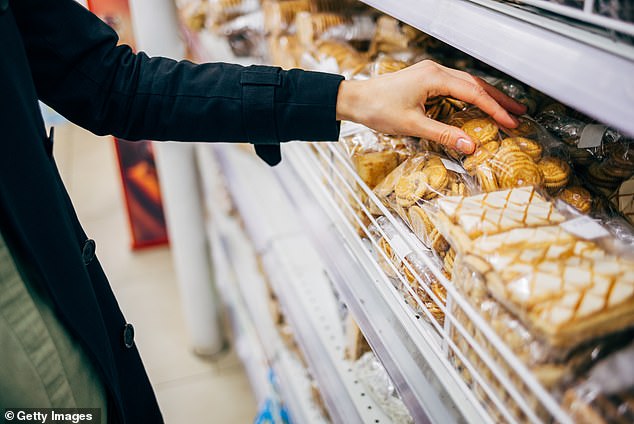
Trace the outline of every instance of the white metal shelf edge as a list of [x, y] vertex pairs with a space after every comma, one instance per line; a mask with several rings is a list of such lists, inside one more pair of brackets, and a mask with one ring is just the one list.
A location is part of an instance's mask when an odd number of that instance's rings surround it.
[[619, 56], [513, 17], [464, 0], [362, 0], [366, 3], [458, 48], [498, 69], [599, 120], [630, 134], [634, 134], [634, 121], [632, 117], [634, 100], [634, 62]]

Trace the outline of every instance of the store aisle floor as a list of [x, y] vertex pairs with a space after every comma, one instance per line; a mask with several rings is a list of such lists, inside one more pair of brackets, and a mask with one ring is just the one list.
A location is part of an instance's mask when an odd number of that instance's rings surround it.
[[256, 405], [243, 369], [235, 353], [231, 351], [212, 361], [195, 355], [189, 347], [187, 331], [182, 314], [178, 288], [168, 247], [151, 248], [137, 252], [131, 252], [127, 218], [123, 203], [117, 162], [111, 137], [98, 137], [70, 124], [56, 126], [55, 157], [80, 219], [87, 233], [97, 244], [97, 254], [105, 270], [127, 320], [135, 325], [137, 343], [167, 424], [238, 423], [251, 423], [256, 413]]

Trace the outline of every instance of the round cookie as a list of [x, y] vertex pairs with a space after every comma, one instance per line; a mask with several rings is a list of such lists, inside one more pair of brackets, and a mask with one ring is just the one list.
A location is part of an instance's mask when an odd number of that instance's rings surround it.
[[425, 198], [428, 199], [435, 197], [443, 190], [444, 190], [449, 182], [449, 177], [447, 169], [439, 158], [434, 156], [435, 157], [430, 158], [423, 168], [421, 172], [425, 174], [427, 178], [428, 189], [425, 194]]
[[545, 157], [538, 164], [539, 169], [543, 177], [543, 185], [551, 193], [557, 192], [568, 184], [572, 173], [570, 166], [564, 160], [554, 157]]
[[411, 174], [402, 176], [396, 185], [395, 190], [395, 194], [397, 199], [397, 203], [401, 206], [406, 207], [412, 206], [416, 201], [422, 198], [428, 189], [428, 178], [425, 173], [418, 171]]
[[498, 181], [501, 188], [510, 188], [524, 186], [538, 186], [542, 181], [541, 172], [534, 162], [523, 162], [511, 165], [500, 175], [498, 175]]
[[585, 214], [591, 211], [593, 200], [592, 196], [589, 191], [582, 187], [578, 186], [573, 186], [564, 189], [559, 195], [558, 198], [570, 205], [576, 209], [580, 212]]
[[536, 162], [537, 162], [541, 159], [543, 150], [541, 145], [535, 141], [524, 137], [510, 137], [502, 141], [501, 145], [504, 146], [512, 144], [517, 145], [520, 149], [522, 151], [526, 153]]
[[428, 247], [430, 247], [430, 243], [429, 236], [435, 228], [433, 224], [424, 210], [418, 206], [414, 206], [410, 207], [408, 212], [409, 218], [409, 222], [415, 235]]
[[485, 118], [480, 118], [467, 121], [463, 124], [461, 129], [470, 137], [479, 144], [483, 144], [498, 139], [498, 127], [491, 119]]
[[475, 174], [477, 168], [482, 165], [486, 165], [493, 157], [493, 153], [487, 149], [482, 146], [475, 150], [475, 152], [464, 159], [463, 164], [464, 169], [471, 175]]
[[479, 165], [476, 169], [475, 176], [479, 185], [482, 190], [486, 192], [490, 192], [497, 191], [499, 187], [496, 177], [491, 167], [486, 165]]

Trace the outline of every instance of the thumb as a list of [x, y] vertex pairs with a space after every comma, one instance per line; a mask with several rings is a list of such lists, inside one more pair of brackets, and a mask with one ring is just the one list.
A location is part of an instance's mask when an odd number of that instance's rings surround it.
[[466, 154], [471, 154], [475, 150], [476, 146], [469, 136], [460, 129], [456, 127], [445, 124], [424, 116], [419, 119], [420, 126], [418, 134], [422, 137]]

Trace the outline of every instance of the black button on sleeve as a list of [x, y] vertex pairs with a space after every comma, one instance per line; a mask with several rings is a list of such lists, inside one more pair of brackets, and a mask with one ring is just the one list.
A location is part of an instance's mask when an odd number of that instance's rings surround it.
[[133, 347], [134, 345], [134, 334], [135, 336], [133, 324], [127, 323], [124, 327], [123, 334], [123, 338], [124, 346], [129, 349]]
[[82, 258], [85, 264], [87, 265], [94, 259], [96, 250], [96, 245], [95, 241], [91, 239], [87, 239], [84, 243], [82, 250]]

